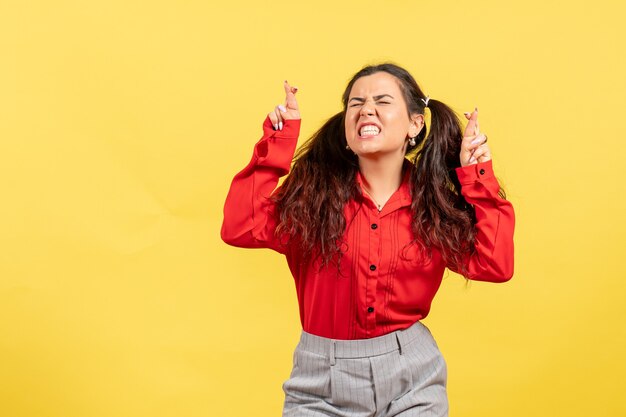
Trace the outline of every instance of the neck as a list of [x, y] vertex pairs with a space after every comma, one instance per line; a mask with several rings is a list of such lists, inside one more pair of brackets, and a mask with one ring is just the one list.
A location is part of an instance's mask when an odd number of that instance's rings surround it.
[[402, 169], [404, 161], [404, 157], [402, 154], [402, 158], [379, 158], [375, 159], [371, 158], [359, 158], [359, 167], [364, 184], [367, 191], [376, 204], [382, 207], [400, 186], [402, 181]]

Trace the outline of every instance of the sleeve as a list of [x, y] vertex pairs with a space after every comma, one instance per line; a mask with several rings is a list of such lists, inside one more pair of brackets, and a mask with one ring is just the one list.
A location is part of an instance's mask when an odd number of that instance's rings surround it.
[[275, 227], [274, 206], [269, 198], [277, 186], [279, 178], [289, 172], [296, 146], [300, 128], [301, 119], [285, 120], [283, 130], [274, 130], [270, 120], [267, 116], [263, 124], [263, 137], [256, 143], [250, 163], [234, 177], [227, 195], [224, 207], [224, 217], [221, 230], [221, 239], [229, 245], [246, 248], [268, 248], [285, 253], [274, 234]]
[[514, 244], [513, 239], [515, 220], [514, 212], [512, 204], [498, 195], [500, 187], [494, 174], [491, 160], [486, 162], [456, 168], [457, 176], [461, 185], [461, 192], [467, 201], [475, 207], [476, 219], [475, 253], [467, 258], [466, 265], [469, 272], [467, 278], [478, 281], [499, 282], [506, 282], [513, 276], [514, 268]]

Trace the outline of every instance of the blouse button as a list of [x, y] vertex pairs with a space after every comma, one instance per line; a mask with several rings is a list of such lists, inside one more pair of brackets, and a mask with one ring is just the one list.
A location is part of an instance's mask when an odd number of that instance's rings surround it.
[[376, 269], [376, 265], [370, 265], [370, 269], [371, 271], [375, 271]]
[[368, 307], [367, 311], [370, 313], [374, 312], [374, 308], [372, 307]]
[[374, 224], [371, 224], [371, 229], [375, 230], [375, 228], [376, 230], [378, 226], [375, 222]]
[[480, 169], [479, 173], [482, 175], [484, 175], [485, 171], [484, 169]]

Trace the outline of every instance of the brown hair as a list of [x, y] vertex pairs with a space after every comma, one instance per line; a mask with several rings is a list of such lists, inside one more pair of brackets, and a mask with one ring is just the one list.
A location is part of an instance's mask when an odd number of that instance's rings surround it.
[[[346, 146], [344, 123], [349, 94], [356, 79], [382, 71], [393, 75], [398, 81], [408, 109], [409, 117], [415, 113], [424, 114], [424, 94], [412, 76], [404, 69], [393, 63], [365, 67], [356, 73], [349, 82], [342, 96], [343, 110], [330, 118], [303, 145], [296, 154], [291, 172], [282, 185], [273, 196], [276, 206], [277, 225], [276, 233], [296, 243], [307, 259], [320, 257], [323, 265], [340, 261], [342, 240], [347, 222], [343, 214], [344, 205], [351, 199], [363, 199], [355, 179], [358, 169], [358, 159]], [[412, 202], [414, 240], [428, 259], [432, 256], [432, 247], [440, 250], [444, 262], [464, 275], [469, 274], [462, 260], [474, 250], [475, 226], [475, 211], [459, 192], [461, 188], [454, 169], [460, 166], [459, 156], [462, 137], [461, 123], [453, 110], [440, 101], [430, 99], [427, 104], [431, 112], [430, 132], [424, 127], [415, 139], [416, 145], [407, 147], [407, 155], [413, 164], [410, 182]]]

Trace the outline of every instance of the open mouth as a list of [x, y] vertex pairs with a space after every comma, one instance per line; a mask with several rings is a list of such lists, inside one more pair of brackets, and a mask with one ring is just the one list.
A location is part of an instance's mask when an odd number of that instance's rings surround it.
[[360, 128], [359, 135], [362, 138], [366, 138], [373, 137], [377, 136], [380, 132], [380, 130], [377, 126], [373, 125], [366, 125]]

